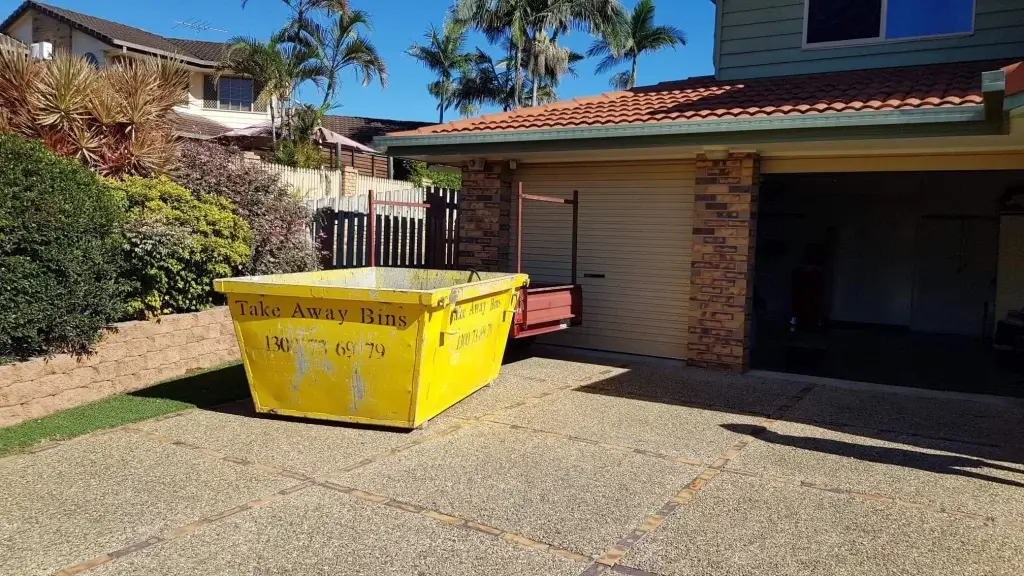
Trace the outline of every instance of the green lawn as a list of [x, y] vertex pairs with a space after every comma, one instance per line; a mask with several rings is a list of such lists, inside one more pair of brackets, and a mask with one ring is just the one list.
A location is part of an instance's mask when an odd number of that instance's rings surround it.
[[246, 377], [241, 364], [234, 363], [192, 374], [128, 394], [114, 396], [94, 403], [66, 410], [39, 419], [0, 429], [0, 457], [25, 449], [46, 440], [66, 439], [102, 429], [114, 427], [196, 407], [210, 407], [245, 398], [249, 395]]

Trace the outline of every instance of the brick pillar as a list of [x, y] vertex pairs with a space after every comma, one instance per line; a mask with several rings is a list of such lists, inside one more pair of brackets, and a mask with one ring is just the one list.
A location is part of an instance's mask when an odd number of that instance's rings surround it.
[[463, 168], [463, 185], [459, 205], [459, 238], [458, 267], [464, 269], [470, 268], [482, 271], [505, 271], [509, 269], [509, 228], [512, 194], [512, 175], [506, 163], [487, 162], [483, 171], [473, 171]]
[[709, 160], [702, 156], [697, 157], [693, 233], [688, 360], [693, 365], [733, 371], [746, 371], [749, 367], [750, 339], [757, 206], [759, 175], [759, 158], [753, 154], [730, 154], [726, 160]]
[[356, 168], [348, 166], [343, 166], [341, 173], [342, 182], [341, 186], [342, 190], [342, 196], [347, 197], [356, 196], [358, 193], [358, 180], [359, 172]]

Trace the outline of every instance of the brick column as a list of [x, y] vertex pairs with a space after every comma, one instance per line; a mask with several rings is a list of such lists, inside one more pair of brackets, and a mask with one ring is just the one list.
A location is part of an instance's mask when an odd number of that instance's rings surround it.
[[342, 185], [341, 183], [342, 192], [342, 196], [347, 197], [356, 196], [358, 193], [358, 180], [359, 172], [356, 168], [348, 166], [343, 166], [341, 173]]
[[688, 360], [693, 365], [733, 371], [749, 370], [750, 337], [759, 170], [759, 158], [752, 154], [730, 154], [726, 160], [709, 160], [702, 156], [697, 157], [693, 233]]
[[512, 194], [512, 177], [506, 163], [488, 162], [483, 171], [471, 171], [464, 167], [462, 193], [460, 197], [458, 267], [464, 269], [470, 268], [482, 271], [505, 271], [509, 269], [509, 228]]

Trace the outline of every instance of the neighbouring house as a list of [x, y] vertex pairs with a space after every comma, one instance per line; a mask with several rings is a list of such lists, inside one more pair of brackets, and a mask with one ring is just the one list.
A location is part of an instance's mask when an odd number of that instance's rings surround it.
[[[262, 124], [268, 126], [266, 139], [253, 138], [250, 143], [256, 151], [268, 148], [270, 115], [267, 103], [257, 100], [260, 89], [251, 79], [218, 71], [226, 43], [165, 37], [134, 27], [30, 0], [20, 5], [0, 26], [0, 49], [42, 43], [50, 43], [55, 51], [64, 50], [84, 57], [97, 66], [125, 57], [170, 57], [180, 61], [190, 72], [188, 104], [179, 108], [174, 117], [176, 131], [180, 136], [195, 139], [213, 139], [232, 130], [252, 128]], [[391, 131], [416, 129], [430, 123], [344, 116], [327, 116], [325, 127], [368, 147], [374, 137]], [[353, 167], [363, 174], [378, 177], [388, 177], [392, 167], [387, 156], [360, 148], [342, 146], [325, 152], [325, 163]]]
[[[333, 132], [366, 146], [372, 146], [374, 138], [392, 132], [406, 130], [414, 130], [432, 124], [427, 122], [397, 120], [335, 115], [327, 115], [324, 120], [324, 127]], [[341, 165], [354, 167], [362, 174], [380, 177], [388, 175], [405, 179], [406, 175], [400, 173], [396, 175], [396, 166], [389, 162], [390, 158], [383, 154], [368, 154], [354, 148], [343, 148], [340, 157]]]
[[165, 37], [134, 27], [30, 0], [23, 3], [0, 24], [0, 33], [6, 34], [27, 45], [46, 42], [52, 45], [54, 51], [67, 51], [83, 57], [98, 67], [120, 58], [157, 57], [174, 58], [189, 70], [188, 103], [177, 110], [176, 121], [183, 136], [207, 138], [234, 128], [246, 127], [269, 119], [267, 103], [257, 101], [255, 95], [260, 92], [251, 79], [227, 74], [217, 75], [225, 43]]
[[[679, 359], [698, 365], [740, 371], [752, 367], [858, 380], [1020, 394], [1024, 388], [1020, 354], [998, 355], [989, 342], [1015, 311], [1024, 307], [1024, 218], [1019, 201], [1024, 195], [1024, 11], [1020, 2], [1004, 0], [946, 0], [941, 9], [925, 0], [716, 0], [714, 76], [691, 78], [390, 134], [375, 141], [390, 154], [463, 167], [460, 264], [489, 271], [512, 269], [517, 241], [523, 244], [523, 266], [534, 282], [564, 282], [569, 278], [571, 211], [556, 205], [528, 202], [518, 215], [516, 192], [566, 197], [580, 191], [578, 269], [584, 292], [584, 325], [549, 337], [551, 343]], [[522, 239], [514, 233], [522, 217]]]
[[[411, 130], [431, 125], [427, 122], [408, 121], [335, 115], [326, 115], [322, 124], [326, 133], [341, 136], [332, 144], [315, 139], [322, 148], [322, 158], [324, 166], [338, 168], [354, 168], [361, 174], [378, 178], [405, 178], [401, 166], [395, 166], [392, 158], [371, 148], [374, 138], [395, 130]], [[217, 134], [215, 140], [255, 153], [260, 156], [269, 157], [273, 149], [273, 138], [269, 120], [261, 124]]]

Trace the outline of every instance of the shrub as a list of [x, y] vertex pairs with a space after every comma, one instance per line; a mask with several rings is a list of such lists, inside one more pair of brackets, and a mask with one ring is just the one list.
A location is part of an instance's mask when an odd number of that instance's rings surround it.
[[233, 205], [225, 198], [200, 194], [195, 196], [166, 177], [154, 178], [127, 177], [121, 181], [110, 181], [110, 185], [123, 195], [128, 207], [128, 221], [125, 226], [126, 275], [132, 283], [127, 315], [136, 318], [146, 318], [162, 314], [197, 311], [209, 307], [215, 300], [212, 284], [214, 279], [234, 275], [247, 261], [251, 251], [252, 233], [247, 224], [233, 213]]
[[218, 145], [198, 142], [182, 143], [180, 159], [171, 176], [174, 180], [195, 193], [216, 195], [231, 200], [235, 206], [236, 213], [251, 226], [254, 236], [252, 255], [242, 272], [248, 274], [270, 274], [308, 271], [316, 269], [318, 261], [317, 249], [312, 245], [310, 233], [311, 214], [309, 209], [273, 174], [242, 162], [240, 153]]
[[117, 176], [126, 174], [147, 175], [161, 172], [172, 162], [176, 152], [172, 121], [172, 108], [187, 102], [186, 92], [181, 88], [188, 83], [188, 72], [182, 67], [167, 60], [145, 59], [121, 59], [98, 70], [81, 57], [59, 52], [53, 60], [35, 60], [22, 53], [0, 50], [0, 132], [11, 132], [37, 140], [58, 154], [75, 158], [102, 175]]
[[461, 189], [462, 185], [462, 175], [458, 172], [450, 172], [434, 170], [430, 170], [426, 162], [408, 159], [402, 159], [400, 165], [402, 174], [397, 174], [398, 170], [396, 168], [396, 177], [400, 177], [414, 182], [417, 186], [422, 186], [427, 185], [450, 189]]
[[279, 164], [294, 167], [312, 169], [316, 169], [321, 167], [323, 163], [320, 148], [315, 144], [309, 141], [298, 141], [289, 139], [279, 140], [275, 148], [274, 155], [274, 161]]
[[0, 362], [59, 352], [83, 353], [96, 341], [103, 326], [117, 319], [124, 309], [123, 286], [119, 279], [121, 270], [121, 246], [118, 229], [124, 216], [123, 207], [119, 200], [92, 172], [75, 162], [52, 154], [40, 144], [14, 135], [0, 135]]

